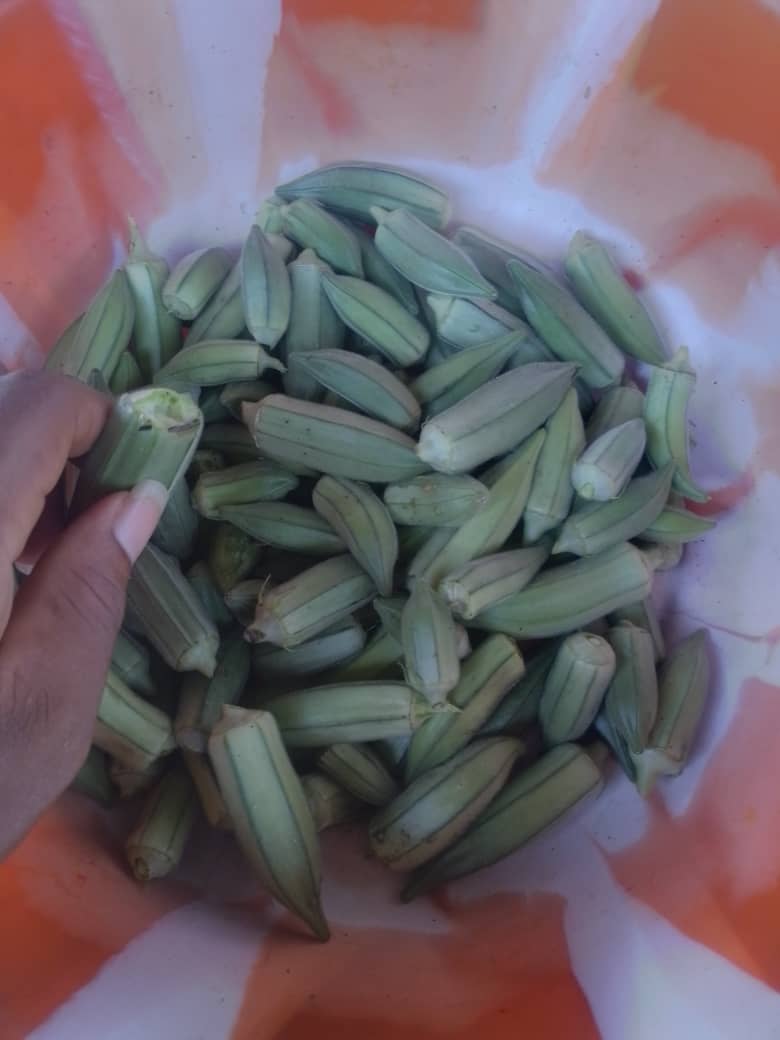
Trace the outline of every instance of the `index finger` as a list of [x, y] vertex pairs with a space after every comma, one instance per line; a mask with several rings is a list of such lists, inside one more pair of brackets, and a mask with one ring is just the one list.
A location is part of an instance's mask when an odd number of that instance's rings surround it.
[[4, 504], [0, 533], [0, 566], [6, 567], [20, 556], [30, 533], [43, 510], [46, 497], [55, 487], [68, 460], [83, 455], [91, 446], [104, 426], [110, 406], [110, 400], [81, 383], [67, 377], [46, 373], [19, 372], [0, 377], [0, 425], [4, 446], [0, 452], [0, 491]]

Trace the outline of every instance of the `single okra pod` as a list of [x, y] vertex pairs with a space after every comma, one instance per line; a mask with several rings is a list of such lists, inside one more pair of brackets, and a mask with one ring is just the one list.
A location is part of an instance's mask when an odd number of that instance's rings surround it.
[[405, 170], [369, 162], [344, 162], [323, 166], [276, 188], [278, 195], [285, 199], [308, 198], [336, 211], [364, 221], [372, 220], [372, 208], [378, 206], [393, 209], [403, 206], [433, 228], [443, 227], [449, 219], [449, 201], [445, 193], [431, 183]]
[[259, 601], [255, 621], [247, 628], [247, 638], [253, 641], [266, 641], [285, 648], [297, 646], [343, 620], [369, 601], [375, 593], [374, 583], [350, 555], [341, 555], [321, 562], [271, 590]]
[[233, 617], [224, 600], [222, 592], [217, 586], [207, 562], [199, 559], [187, 572], [187, 579], [194, 591], [206, 614], [217, 628], [224, 628], [231, 624]]
[[203, 474], [198, 480], [192, 492], [193, 504], [202, 516], [214, 519], [220, 507], [264, 501], [273, 501], [284, 498], [299, 485], [298, 477], [272, 461], [258, 460]]
[[[157, 371], [170, 360], [181, 346], [180, 321], [166, 309], [163, 299], [163, 288], [169, 273], [168, 265], [164, 259], [150, 252], [133, 220], [131, 218], [129, 255], [125, 263], [125, 271], [134, 305], [133, 354], [125, 352], [119, 362], [124, 371], [115, 371], [111, 382], [113, 393], [122, 393], [135, 389], [152, 380]], [[137, 360], [135, 373], [130, 363]], [[122, 385], [115, 389], [114, 382]]]
[[631, 757], [640, 754], [648, 745], [649, 737], [656, 719], [658, 707], [658, 689], [653, 642], [648, 632], [626, 622], [622, 622], [609, 631], [608, 637], [615, 653], [617, 666], [604, 701], [604, 712], [617, 741]]
[[410, 870], [428, 862], [455, 843], [474, 823], [502, 788], [521, 749], [521, 743], [511, 737], [482, 738], [457, 753], [446, 762], [421, 775], [372, 819], [369, 828], [370, 847], [373, 854], [392, 870]]
[[706, 630], [700, 629], [676, 646], [669, 655], [660, 673], [658, 693], [658, 712], [644, 749], [637, 755], [632, 755], [638, 788], [642, 794], [649, 794], [658, 776], [677, 776], [684, 768], [699, 726], [709, 692], [709, 666], [706, 643]]
[[352, 229], [347, 223], [330, 213], [316, 202], [301, 198], [283, 207], [282, 212], [284, 234], [304, 248], [310, 248], [335, 270], [359, 278], [363, 278], [363, 271], [360, 247]]
[[243, 304], [241, 293], [241, 282], [240, 263], [235, 263], [216, 292], [193, 322], [185, 339], [185, 346], [188, 347], [205, 340], [229, 340], [241, 335], [245, 327]]
[[524, 515], [524, 540], [528, 543], [537, 542], [541, 537], [561, 524], [569, 514], [574, 493], [570, 474], [572, 465], [579, 456], [585, 444], [583, 425], [575, 389], [569, 388], [561, 403], [545, 424], [546, 435], [536, 467]]
[[112, 651], [111, 666], [115, 673], [129, 686], [136, 692], [148, 696], [154, 696], [157, 689], [151, 673], [151, 656], [148, 648], [132, 635], [124, 630], [120, 630]]
[[547, 542], [536, 546], [479, 557], [445, 576], [439, 586], [439, 592], [455, 615], [468, 621], [484, 610], [524, 588], [535, 576], [549, 557], [551, 545]]
[[93, 744], [127, 766], [140, 771], [145, 769], [158, 759], [174, 750], [175, 746], [170, 718], [166, 714], [132, 691], [113, 671], [109, 669], [99, 706], [94, 729]]
[[197, 817], [198, 805], [196, 794], [190, 775], [180, 764], [169, 771], [150, 795], [144, 807], [140, 820], [126, 841], [126, 854], [133, 873], [137, 880], [145, 882], [168, 875], [180, 862], [184, 849]]
[[359, 354], [343, 350], [323, 350], [312, 352], [301, 352], [293, 355], [289, 362], [293, 373], [300, 371], [317, 384], [326, 388], [368, 416], [401, 430], [416, 429], [420, 422], [421, 408], [415, 397], [398, 378], [380, 364]]
[[525, 366], [499, 376], [423, 425], [417, 451], [420, 459], [438, 471], [449, 473], [462, 473], [515, 448], [539, 428], [560, 404], [574, 377], [575, 366], [566, 364], [539, 364]]
[[411, 878], [402, 893], [402, 900], [408, 901], [440, 885], [471, 873], [500, 860], [525, 844], [532, 838], [596, 796], [604, 785], [601, 772], [590, 756], [577, 745], [565, 744], [554, 748], [508, 783], [461, 839]]
[[152, 546], [147, 546], [136, 562], [128, 584], [127, 598], [129, 607], [142, 626], [144, 635], [171, 668], [177, 671], [199, 671], [210, 677], [216, 666], [216, 653], [219, 643], [217, 630], [205, 611], [195, 592], [180, 570], [178, 561]]
[[179, 261], [169, 275], [162, 289], [162, 298], [165, 306], [171, 314], [190, 323], [198, 317], [223, 284], [231, 269], [232, 263], [226, 251], [219, 247], [208, 247], [188, 254]]
[[329, 937], [329, 930], [320, 903], [321, 865], [315, 826], [303, 789], [283, 745], [273, 716], [264, 711], [249, 711], [226, 706], [222, 720], [215, 728], [209, 741], [209, 752], [222, 795], [228, 808], [239, 844], [264, 885], [279, 902], [305, 921], [317, 937], [325, 942]]
[[570, 241], [564, 264], [566, 273], [580, 302], [622, 349], [634, 358], [653, 364], [663, 364], [666, 355], [663, 344], [647, 312], [638, 296], [625, 280], [604, 246], [579, 230]]
[[314, 487], [312, 502], [316, 511], [350, 551], [360, 566], [367, 572], [382, 595], [388, 595], [392, 592], [394, 571], [398, 556], [398, 539], [393, 521], [385, 505], [367, 485], [343, 478], [323, 476]]
[[420, 361], [428, 350], [430, 338], [427, 328], [404, 308], [395, 297], [377, 286], [358, 278], [343, 276], [325, 272], [322, 277], [322, 286], [332, 305], [344, 324], [369, 343], [392, 364], [401, 367], [413, 365]]
[[675, 466], [670, 463], [664, 469], [633, 479], [619, 498], [609, 501], [588, 503], [571, 514], [560, 530], [552, 553], [570, 552], [580, 556], [592, 556], [620, 543], [640, 535], [659, 516], [667, 499]]
[[276, 718], [286, 746], [294, 748], [325, 747], [335, 743], [362, 743], [400, 736], [409, 736], [428, 718], [438, 711], [453, 710], [447, 706], [432, 706], [406, 683], [385, 681], [361, 681], [333, 684], [298, 690], [278, 696], [267, 702], [266, 707]]
[[253, 225], [244, 243], [240, 260], [242, 300], [246, 325], [254, 340], [273, 349], [285, 333], [289, 324], [291, 308], [291, 295], [290, 278], [283, 257], [257, 225]]
[[48, 371], [55, 371], [86, 382], [94, 370], [99, 371], [107, 383], [111, 379], [122, 355], [129, 343], [132, 334], [135, 316], [135, 306], [126, 273], [120, 268], [112, 274], [108, 281], [96, 295], [73, 331], [72, 337], [58, 344], [47, 360], [46, 367]]
[[671, 462], [675, 465], [673, 488], [687, 498], [699, 502], [706, 502], [710, 497], [694, 483], [690, 470], [688, 454], [689, 444], [687, 415], [689, 399], [695, 386], [696, 376], [690, 365], [687, 348], [682, 347], [666, 365], [652, 367], [645, 397], [644, 416], [647, 432], [647, 456], [658, 469]]
[[428, 770], [442, 763], [461, 750], [477, 735], [483, 725], [510, 690], [522, 677], [525, 671], [523, 658], [515, 641], [497, 633], [488, 637], [463, 663], [459, 680], [449, 697], [450, 703], [461, 710], [457, 713], [443, 713], [435, 715], [422, 724], [412, 736], [405, 754], [405, 779], [407, 783]]
[[300, 779], [315, 826], [318, 832], [341, 823], [348, 822], [359, 816], [365, 805], [328, 776], [318, 772], [303, 774]]
[[405, 670], [410, 684], [434, 704], [442, 702], [459, 681], [460, 669], [455, 623], [449, 608], [443, 598], [424, 581], [416, 581], [401, 614], [401, 632]]
[[383, 498], [391, 517], [397, 524], [430, 527], [459, 527], [486, 504], [489, 494], [488, 489], [475, 478], [465, 475], [431, 473], [423, 476], [389, 485], [384, 489]]
[[185, 472], [196, 448], [203, 428], [202, 414], [187, 395], [159, 387], [138, 390], [122, 396], [114, 404], [104, 428], [91, 448], [80, 461], [80, 475], [71, 505], [71, 513], [76, 516], [99, 498], [114, 491], [129, 490], [144, 480], [156, 480], [169, 491]]
[[387, 483], [418, 475], [428, 468], [416, 455], [414, 441], [393, 427], [343, 409], [301, 401], [282, 395], [270, 395], [255, 406], [244, 406], [245, 420], [261, 453], [285, 465], [302, 464], [322, 473], [375, 483]]
[[653, 575], [641, 552], [629, 543], [622, 543], [596, 555], [557, 566], [541, 573], [526, 588], [485, 611], [471, 622], [472, 627], [492, 631], [502, 631], [517, 638], [543, 638], [571, 632], [626, 605], [645, 599], [649, 595]]
[[513, 259], [507, 266], [515, 282], [524, 313], [532, 327], [559, 359], [580, 365], [578, 374], [590, 388], [600, 389], [617, 384], [622, 377], [625, 363], [623, 355], [601, 327], [579, 303], [571, 293], [551, 277], [530, 265]]
[[558, 639], [547, 643], [528, 660], [524, 673], [503, 697], [495, 709], [482, 725], [480, 731], [480, 735], [517, 734], [536, 719], [545, 681], [556, 655], [560, 644]]
[[612, 428], [593, 440], [575, 462], [571, 470], [571, 482], [578, 495], [583, 499], [599, 501], [608, 501], [618, 498], [625, 490], [643, 456], [646, 442], [645, 420], [637, 418]]
[[336, 743], [325, 749], [317, 758], [317, 766], [324, 773], [361, 801], [374, 806], [384, 806], [399, 794], [399, 786], [378, 755], [368, 744]]
[[469, 257], [457, 246], [427, 225], [406, 209], [400, 208], [389, 211], [381, 207], [372, 207], [371, 212], [378, 225], [374, 239], [376, 247], [389, 263], [409, 281], [429, 292], [466, 297], [480, 297], [495, 298], [497, 292], [481, 275]]
[[250, 666], [250, 649], [239, 633], [227, 636], [221, 645], [214, 674], [210, 679], [196, 673], [184, 677], [180, 693], [178, 713], [174, 725], [174, 729], [178, 746], [192, 751], [205, 752], [209, 734], [220, 718], [224, 704], [239, 704], [249, 676]]
[[715, 526], [715, 521], [706, 517], [699, 516], [683, 508], [666, 505], [651, 524], [641, 532], [641, 538], [653, 542], [672, 545], [686, 543], [700, 538]]
[[281, 649], [268, 644], [259, 644], [253, 647], [252, 658], [253, 673], [262, 680], [267, 677], [313, 675], [356, 657], [362, 651], [365, 644], [365, 631], [354, 618], [348, 618], [307, 641], [289, 649]]
[[208, 555], [208, 563], [211, 574], [218, 588], [223, 594], [252, 572], [263, 554], [263, 546], [250, 535], [229, 523], [218, 523], [210, 541]]
[[219, 506], [210, 513], [212, 517], [233, 525], [260, 543], [284, 550], [315, 556], [331, 556], [344, 551], [345, 545], [342, 537], [327, 520], [313, 510], [283, 502], [258, 501], [240, 504]]
[[337, 349], [343, 345], [345, 334], [345, 326], [335, 311], [323, 288], [322, 281], [323, 274], [333, 270], [312, 251], [306, 248], [288, 268], [292, 292], [290, 320], [283, 345], [284, 356], [289, 370], [283, 377], [284, 391], [293, 397], [315, 400], [322, 395], [318, 383], [300, 366], [293, 363], [293, 359], [300, 353]]
[[237, 381], [253, 380], [269, 369], [283, 372], [286, 368], [280, 361], [269, 356], [261, 345], [247, 341], [230, 339], [214, 340], [202, 340], [191, 346], [187, 345], [155, 375], [155, 383], [162, 385], [178, 385], [215, 386]]
[[596, 717], [616, 669], [616, 654], [606, 639], [588, 632], [579, 632], [567, 636], [561, 643], [546, 679], [539, 707], [539, 717], [544, 737], [548, 745], [561, 744], [581, 738]]
[[427, 405], [427, 414], [437, 414], [456, 404], [491, 380], [506, 366], [516, 349], [519, 338], [517, 333], [509, 333], [489, 341], [457, 352], [441, 362], [433, 364], [429, 355], [427, 369], [411, 383], [410, 390], [421, 403]]

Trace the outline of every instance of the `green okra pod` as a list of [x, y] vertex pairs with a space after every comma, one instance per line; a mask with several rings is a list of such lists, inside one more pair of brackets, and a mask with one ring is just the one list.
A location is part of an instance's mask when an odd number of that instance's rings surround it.
[[578, 632], [568, 636], [561, 642], [552, 665], [547, 675], [539, 708], [539, 717], [544, 737], [548, 745], [561, 744], [577, 740], [584, 735], [596, 716], [615, 673], [616, 665], [616, 654], [605, 638], [588, 632]]
[[449, 218], [449, 201], [445, 193], [424, 179], [405, 170], [376, 163], [352, 161], [325, 165], [278, 187], [276, 192], [284, 199], [309, 198], [328, 208], [368, 222], [375, 206], [393, 209], [403, 206], [423, 221], [435, 228], [443, 227]]
[[372, 854], [393, 870], [415, 869], [430, 861], [454, 844], [470, 828], [499, 792], [521, 750], [521, 743], [513, 738], [498, 737], [479, 740], [457, 753], [446, 762], [421, 775], [371, 820], [368, 828]]
[[524, 313], [532, 327], [559, 359], [579, 365], [578, 374], [590, 388], [600, 389], [617, 384], [622, 377], [625, 363], [623, 355], [600, 326], [567, 289], [537, 268], [518, 260], [511, 260], [507, 266], [515, 282]]
[[247, 637], [253, 641], [264, 641], [287, 648], [303, 643], [348, 617], [371, 599], [376, 591], [373, 581], [350, 555], [340, 555], [321, 562], [272, 589], [259, 602], [255, 619], [247, 630]]
[[133, 873], [138, 880], [145, 882], [168, 875], [180, 862], [184, 849], [197, 817], [198, 805], [196, 794], [190, 775], [183, 766], [177, 765], [169, 771], [150, 795], [145, 805], [140, 819], [126, 841], [126, 854]]
[[700, 629], [676, 646], [669, 655], [660, 673], [658, 692], [658, 712], [644, 749], [638, 754], [632, 754], [636, 775], [636, 783], [641, 793], [648, 794], [658, 776], [676, 776], [684, 769], [707, 702], [710, 676], [705, 629]]
[[658, 469], [672, 462], [675, 467], [673, 485], [675, 490], [689, 499], [700, 502], [708, 501], [709, 496], [694, 483], [690, 470], [688, 455], [689, 445], [687, 416], [689, 399], [695, 386], [696, 376], [690, 365], [687, 348], [682, 347], [664, 366], [654, 366], [651, 371], [644, 402], [644, 416], [647, 433], [647, 456]]
[[276, 719], [286, 745], [293, 748], [325, 747], [335, 743], [358, 743], [375, 741], [398, 736], [408, 736], [428, 718], [438, 711], [453, 710], [446, 706], [433, 706], [407, 684], [380, 680], [339, 683], [298, 690], [278, 696], [267, 702], [266, 706]]
[[362, 568], [367, 572], [382, 595], [389, 595], [392, 590], [394, 571], [398, 556], [398, 539], [393, 521], [385, 505], [367, 485], [343, 478], [337, 478], [325, 475], [318, 481], [312, 494], [312, 502], [316, 511], [336, 534]]
[[652, 573], [641, 552], [629, 543], [621, 543], [601, 553], [543, 571], [526, 588], [480, 614], [471, 623], [472, 627], [493, 631], [501, 631], [518, 638], [543, 638], [571, 632], [626, 605], [645, 599], [651, 590]]
[[285, 333], [289, 324], [291, 309], [291, 295], [290, 278], [282, 255], [256, 224], [252, 226], [243, 247], [240, 260], [242, 302], [246, 326], [255, 341], [273, 349]]
[[203, 428], [202, 414], [187, 395], [159, 387], [138, 390], [120, 397], [111, 410], [105, 426], [90, 450], [80, 461], [79, 478], [70, 508], [73, 515], [78, 514], [99, 498], [114, 491], [130, 490], [144, 480], [156, 480], [169, 491], [185, 472], [196, 448]]
[[143, 634], [170, 667], [177, 671], [199, 671], [208, 676], [212, 675], [216, 664], [216, 653], [219, 643], [217, 630], [192, 587], [182, 573], [177, 560], [153, 546], [147, 546], [135, 564], [128, 586], [127, 597], [129, 607], [142, 626]]
[[399, 786], [378, 755], [368, 744], [336, 743], [325, 749], [317, 758], [317, 765], [320, 770], [362, 802], [375, 806], [384, 806], [399, 794]]
[[153, 762], [175, 750], [171, 721], [166, 714], [131, 690], [113, 671], [109, 670], [98, 709], [93, 736], [93, 744], [127, 766], [140, 771], [149, 767]]
[[317, 937], [325, 942], [330, 936], [320, 901], [321, 865], [315, 825], [302, 787], [282, 743], [274, 718], [267, 712], [225, 707], [222, 719], [215, 728], [209, 741], [209, 754], [241, 848], [263, 884], [276, 899], [307, 923]]
[[466, 398], [423, 424], [417, 451], [420, 458], [434, 469], [447, 473], [462, 473], [515, 448], [538, 429], [559, 405], [570, 386], [575, 373], [575, 366], [566, 364], [538, 364], [525, 366], [499, 376], [473, 392]]
[[642, 418], [635, 418], [608, 430], [592, 441], [571, 468], [571, 482], [578, 495], [586, 500], [607, 501], [618, 498], [626, 488], [643, 456], [646, 442], [645, 424]]
[[561, 524], [569, 514], [574, 494], [571, 478], [571, 467], [582, 451], [585, 441], [583, 425], [575, 390], [570, 388], [557, 408], [546, 422], [546, 434], [536, 467], [523, 518], [524, 540], [529, 543], [537, 542], [540, 538]]
[[[151, 381], [158, 370], [169, 361], [181, 345], [180, 320], [166, 309], [163, 298], [163, 290], [169, 271], [166, 261], [150, 252], [137, 227], [131, 218], [129, 254], [124, 267], [134, 304], [133, 353], [125, 352], [112, 379], [112, 390], [116, 393], [129, 391]], [[133, 371], [127, 359], [138, 362], [137, 373]], [[121, 390], [113, 388], [115, 381], [122, 383]]]
[[661, 470], [633, 479], [622, 494], [614, 500], [588, 503], [570, 515], [560, 530], [553, 549], [554, 553], [570, 552], [580, 556], [591, 556], [603, 552], [613, 546], [642, 534], [661, 513], [668, 496], [675, 465], [670, 463]]
[[171, 314], [185, 321], [192, 322], [203, 312], [206, 306], [224, 283], [232, 267], [232, 263], [226, 251], [219, 247], [208, 247], [187, 254], [176, 264], [164, 284], [162, 291], [162, 298], [165, 306]]
[[634, 358], [653, 364], [664, 364], [665, 352], [661, 339], [639, 297], [627, 283], [604, 246], [582, 231], [578, 231], [570, 241], [564, 264], [566, 273], [580, 302], [622, 349]]
[[496, 291], [481, 275], [469, 257], [457, 246], [427, 225], [404, 207], [389, 211], [381, 207], [372, 207], [371, 213], [378, 224], [374, 240], [377, 248], [387, 261], [409, 281], [429, 292], [466, 297], [496, 298]]

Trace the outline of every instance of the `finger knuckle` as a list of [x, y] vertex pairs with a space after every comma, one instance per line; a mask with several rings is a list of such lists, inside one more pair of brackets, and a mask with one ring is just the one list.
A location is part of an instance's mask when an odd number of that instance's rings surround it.
[[89, 563], [77, 568], [71, 568], [61, 589], [62, 610], [73, 613], [84, 623], [95, 627], [106, 635], [115, 632], [121, 622], [124, 605], [124, 589], [127, 577], [120, 560], [113, 566], [100, 567]]
[[44, 730], [48, 727], [52, 707], [50, 692], [46, 687], [34, 682], [28, 672], [17, 664], [6, 665], [0, 664], [0, 730], [11, 742], [29, 737], [34, 733]]

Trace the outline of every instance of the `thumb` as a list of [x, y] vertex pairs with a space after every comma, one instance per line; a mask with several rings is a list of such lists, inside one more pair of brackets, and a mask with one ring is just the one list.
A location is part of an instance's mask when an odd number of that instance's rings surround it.
[[[15, 829], [17, 838], [44, 807], [70, 783], [87, 752], [112, 650], [123, 617], [126, 587], [131, 567], [153, 533], [167, 500], [164, 486], [148, 480], [129, 493], [114, 494], [96, 504], [65, 529], [59, 539], [46, 551], [14, 601], [10, 621], [0, 643], [0, 784], [5, 808], [19, 805]], [[0, 849], [6, 835], [0, 834]]]

